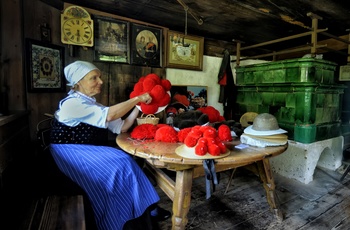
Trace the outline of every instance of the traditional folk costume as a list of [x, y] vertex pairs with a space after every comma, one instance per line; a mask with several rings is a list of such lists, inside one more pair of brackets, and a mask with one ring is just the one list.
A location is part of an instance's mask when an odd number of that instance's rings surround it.
[[103, 146], [100, 139], [101, 135], [101, 131], [108, 129], [115, 133], [119, 133], [124, 122], [121, 118], [107, 123], [106, 119], [109, 108], [96, 102], [95, 98], [87, 96], [77, 91], [71, 90], [66, 98], [60, 101], [59, 108], [55, 114], [55, 119], [51, 135], [51, 142], [50, 149], [54, 159], [61, 171], [79, 185], [86, 193], [92, 206], [94, 212], [97, 228], [105, 230], [114, 230], [123, 229], [124, 224], [129, 220], [139, 217], [152, 205], [159, 201], [159, 196], [150, 182], [141, 169], [131, 156], [121, 150], [114, 147]]

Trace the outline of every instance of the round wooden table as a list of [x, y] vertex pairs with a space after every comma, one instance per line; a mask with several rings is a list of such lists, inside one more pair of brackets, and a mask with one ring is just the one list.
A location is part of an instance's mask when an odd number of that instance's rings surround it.
[[[137, 140], [130, 138], [130, 133], [122, 133], [115, 138], [118, 146], [126, 152], [132, 155], [146, 159], [146, 167], [155, 177], [158, 185], [167, 195], [173, 202], [172, 229], [180, 230], [184, 229], [188, 221], [187, 216], [190, 206], [191, 199], [192, 179], [205, 175], [202, 159], [190, 159], [179, 156], [175, 153], [175, 149], [183, 143], [169, 143], [150, 140]], [[215, 171], [219, 172], [236, 168], [246, 166], [260, 176], [267, 195], [267, 200], [271, 208], [279, 219], [283, 219], [283, 215], [279, 209], [279, 206], [275, 198], [275, 184], [270, 167], [269, 158], [283, 153], [287, 148], [287, 144], [282, 146], [261, 148], [249, 146], [242, 149], [236, 148], [240, 143], [239, 139], [234, 141], [225, 143], [230, 152], [227, 157], [215, 159]], [[176, 171], [176, 181], [173, 180], [163, 172], [160, 168]]]

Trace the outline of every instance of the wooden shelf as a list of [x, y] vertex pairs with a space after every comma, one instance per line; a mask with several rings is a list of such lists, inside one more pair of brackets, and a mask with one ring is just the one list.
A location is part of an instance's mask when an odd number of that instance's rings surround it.
[[[265, 42], [249, 46], [242, 47], [241, 41], [236, 41], [236, 60], [232, 60], [232, 62], [236, 62], [236, 66], [239, 66], [241, 60], [251, 59], [255, 59], [267, 57], [273, 57], [273, 61], [277, 60], [276, 59], [277, 55], [284, 55], [288, 54], [305, 52], [311, 54], [312, 57], [315, 57], [317, 53], [320, 53], [332, 51], [343, 54], [348, 57], [347, 60], [350, 64], [350, 33], [348, 40], [341, 37], [338, 37], [326, 32], [329, 28], [323, 29], [318, 29], [318, 20], [323, 19], [317, 15], [310, 12], [306, 15], [312, 19], [312, 27], [306, 32], [286, 37]], [[287, 41], [298, 38], [304, 37], [307, 36], [311, 36], [311, 41], [310, 43], [300, 47], [295, 47], [288, 49], [281, 50], [259, 55], [241, 58], [241, 51], [265, 46], [275, 44], [280, 42]], [[334, 49], [326, 43], [324, 42], [318, 42], [318, 33], [331, 38], [339, 43], [342, 43], [347, 45], [348, 52], [346, 53], [339, 51], [339, 49]]]

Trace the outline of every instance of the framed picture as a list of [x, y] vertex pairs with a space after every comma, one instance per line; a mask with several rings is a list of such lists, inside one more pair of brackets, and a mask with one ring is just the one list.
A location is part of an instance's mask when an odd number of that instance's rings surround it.
[[195, 110], [201, 107], [204, 107], [208, 105], [207, 102], [208, 95], [207, 94], [207, 86], [196, 86], [176, 85], [172, 85], [170, 92], [171, 94], [171, 101], [170, 106], [172, 106], [176, 108], [177, 109], [182, 108], [185, 110]]
[[130, 56], [129, 33], [129, 22], [118, 20], [111, 18], [96, 16], [94, 16], [95, 28], [95, 33], [94, 60], [97, 61], [113, 62], [124, 63], [130, 63]]
[[203, 60], [204, 37], [200, 37], [188, 35], [173, 31], [168, 31], [167, 40], [166, 38], [167, 44], [167, 55], [166, 62], [167, 60], [166, 66], [170, 68], [175, 68], [195, 70], [202, 70]]
[[158, 28], [145, 26], [144, 25], [132, 24], [131, 51], [131, 64], [147, 66], [156, 67], [162, 67], [162, 29]]
[[64, 47], [30, 39], [26, 39], [26, 67], [27, 75], [26, 79], [27, 83], [27, 88], [28, 92], [64, 92], [66, 89], [65, 84], [65, 80], [63, 72], [64, 64]]

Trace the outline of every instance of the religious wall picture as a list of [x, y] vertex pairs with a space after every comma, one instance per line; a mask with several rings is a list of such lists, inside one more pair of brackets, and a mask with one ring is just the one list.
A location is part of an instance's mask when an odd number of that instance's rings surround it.
[[65, 80], [63, 71], [64, 65], [64, 47], [47, 43], [45, 42], [30, 39], [26, 39], [26, 52], [25, 56], [26, 76], [27, 88], [28, 92], [64, 92], [66, 89], [65, 84]]
[[98, 16], [94, 16], [95, 32], [94, 60], [97, 61], [111, 62], [124, 63], [130, 63], [130, 56], [129, 33], [129, 22], [105, 17]]
[[176, 68], [194, 70], [202, 70], [203, 66], [203, 57], [204, 41], [204, 37], [193, 36], [191, 35], [186, 35], [182, 33], [173, 31], [168, 31], [167, 37], [166, 42], [167, 40], [167, 50], [166, 67], [171, 68]]
[[138, 65], [156, 67], [162, 67], [162, 28], [151, 27], [137, 24], [132, 24], [131, 47], [131, 64]]

